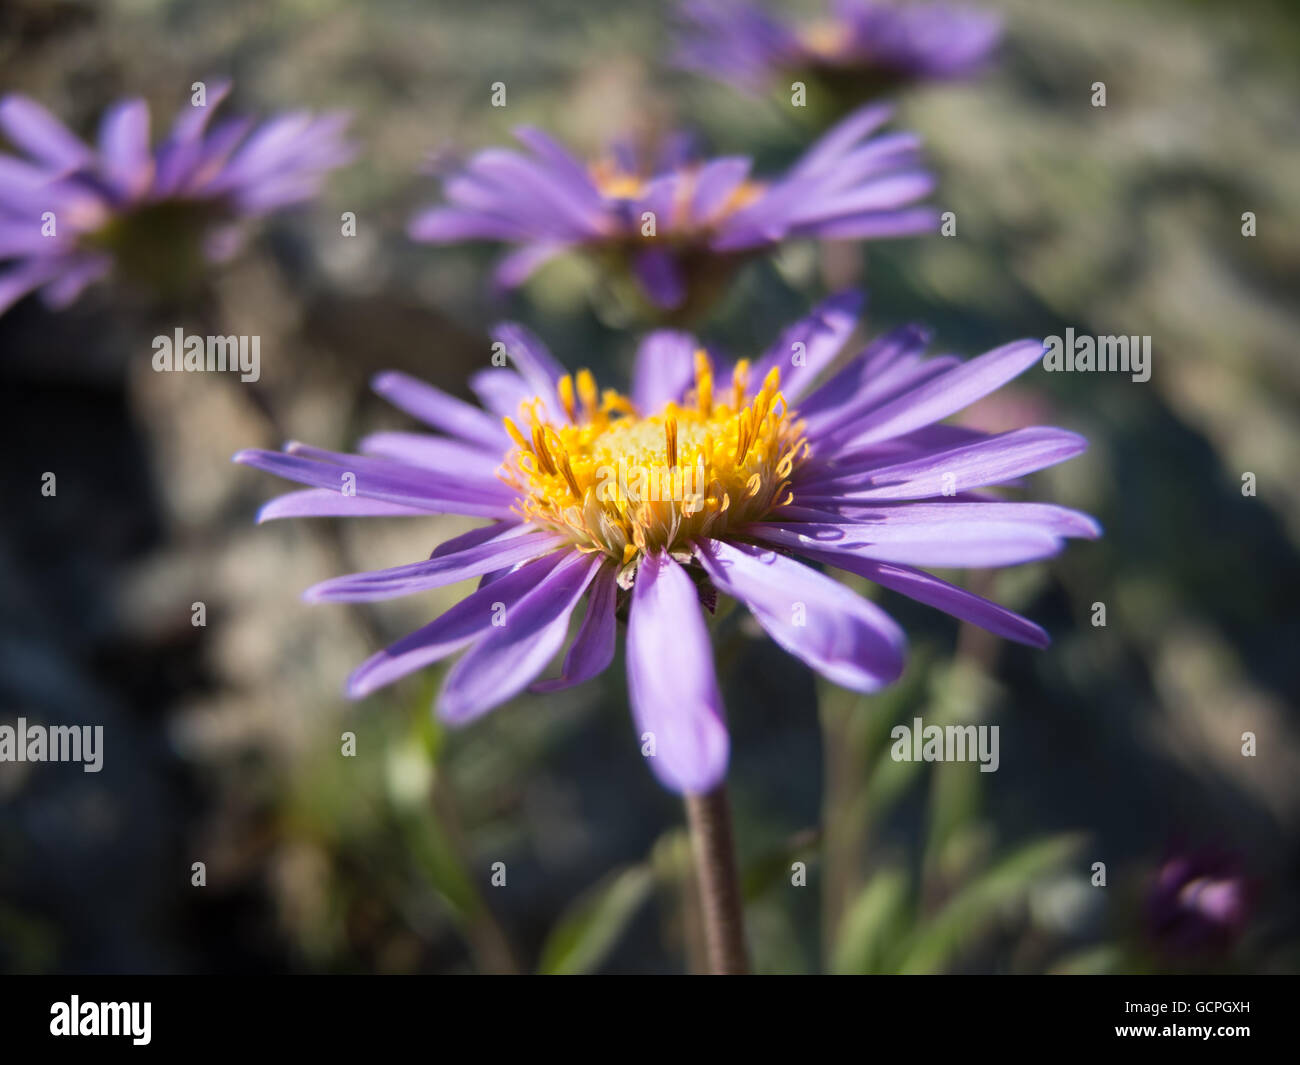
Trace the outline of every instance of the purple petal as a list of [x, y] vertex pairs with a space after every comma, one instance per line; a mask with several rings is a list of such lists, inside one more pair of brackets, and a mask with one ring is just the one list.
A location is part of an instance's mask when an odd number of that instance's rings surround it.
[[633, 400], [639, 411], [644, 415], [654, 414], [670, 402], [679, 402], [694, 380], [694, 355], [700, 346], [698, 340], [689, 333], [665, 330], [658, 330], [647, 335], [640, 343], [635, 357]]
[[954, 500], [945, 502], [885, 502], [868, 504], [836, 503], [836, 509], [851, 520], [866, 523], [872, 531], [884, 525], [914, 529], [926, 529], [954, 524], [989, 522], [1004, 524], [1014, 523], [1034, 527], [1058, 537], [1080, 537], [1093, 540], [1101, 535], [1101, 528], [1094, 518], [1077, 510], [1052, 504], [1000, 500], [979, 502]]
[[507, 292], [521, 285], [538, 269], [547, 262], [570, 249], [571, 245], [563, 242], [538, 242], [526, 245], [504, 256], [498, 263], [493, 272], [493, 288], [500, 293]]
[[438, 429], [487, 448], [499, 449], [503, 455], [510, 446], [510, 439], [501, 423], [480, 409], [427, 384], [400, 372], [388, 371], [376, 375], [371, 382], [372, 390], [397, 408]]
[[639, 233], [646, 213], [652, 214], [655, 219], [655, 233], [660, 236], [670, 233], [678, 226], [678, 204], [682, 201], [686, 180], [686, 175], [674, 172], [653, 179], [646, 184], [642, 193], [631, 203], [629, 213], [634, 227]]
[[[410, 475], [432, 492], [449, 499], [475, 502], [485, 500], [513, 502], [516, 497], [515, 490], [501, 481], [496, 474], [500, 463], [493, 463], [494, 455], [458, 441], [421, 434], [381, 433], [368, 438], [384, 444], [384, 438], [404, 437], [409, 440], [420, 440], [428, 450], [426, 455], [438, 450], [447, 460], [441, 469], [393, 458], [336, 452], [295, 441], [288, 442], [283, 449], [286, 453], [342, 467], [366, 478]], [[479, 467], [470, 466], [474, 462], [483, 463]]]
[[672, 253], [665, 248], [648, 248], [637, 253], [633, 260], [632, 269], [645, 295], [656, 307], [666, 310], [675, 309], [683, 304], [688, 294]]
[[435, 620], [374, 655], [355, 670], [348, 679], [347, 694], [352, 698], [361, 698], [405, 676], [453, 654], [492, 628], [494, 618], [502, 616], [499, 604], [505, 604], [507, 612], [552, 572], [565, 556], [558, 552], [544, 558], [526, 563], [516, 570], [503, 576], [489, 588], [481, 588], [460, 601]]
[[202, 191], [211, 192], [223, 174], [223, 169], [232, 154], [255, 124], [251, 118], [232, 118], [216, 125], [208, 135], [196, 144], [183, 146], [183, 150], [165, 149], [160, 160], [157, 188], [160, 193], [196, 193]]
[[918, 569], [878, 562], [863, 558], [851, 552], [805, 550], [804, 554], [813, 560], [851, 572], [891, 590], [1008, 639], [1040, 648], [1048, 647], [1051, 639], [1040, 626], [1000, 605]]
[[86, 287], [108, 274], [112, 266], [111, 257], [104, 255], [78, 255], [70, 260], [60, 275], [45, 285], [41, 291], [41, 297], [46, 306], [56, 311], [70, 306]]
[[824, 176], [833, 182], [833, 187], [842, 190], [859, 183], [870, 177], [888, 171], [915, 166], [921, 159], [922, 139], [915, 133], [903, 131], [877, 136], [853, 149], [840, 158], [833, 169]]
[[630, 700], [639, 741], [644, 747], [647, 732], [654, 741], [651, 769], [665, 786], [678, 793], [707, 794], [725, 777], [729, 755], [729, 740], [707, 631], [693, 581], [667, 553], [642, 559], [634, 586], [627, 631], [627, 662]]
[[1005, 345], [971, 360], [885, 404], [864, 417], [845, 446], [860, 446], [899, 435], [932, 424], [962, 409], [1013, 379], [1038, 361], [1044, 349], [1041, 340], [1021, 340]]
[[483, 239], [509, 241], [527, 238], [534, 235], [519, 222], [486, 212], [453, 207], [437, 207], [420, 211], [408, 222], [407, 233], [411, 240], [433, 243], [454, 243], [474, 239]]
[[315, 488], [291, 492], [270, 501], [260, 509], [256, 519], [258, 523], [276, 519], [304, 517], [392, 516], [429, 516], [429, 510], [359, 496], [345, 495], [334, 489]]
[[363, 454], [383, 457], [407, 464], [452, 473], [466, 474], [487, 480], [495, 479], [497, 471], [501, 465], [501, 455], [460, 441], [417, 432], [387, 431], [368, 435], [359, 442], [358, 449]]
[[955, 518], [951, 521], [922, 525], [815, 522], [781, 525], [759, 523], [748, 527], [747, 531], [759, 540], [803, 554], [829, 550], [853, 554], [866, 559], [935, 568], [1004, 566], [1043, 559], [1057, 554], [1063, 545], [1061, 538], [1041, 528], [1012, 521], [962, 521]]
[[503, 484], [489, 486], [476, 482], [457, 480], [428, 471], [381, 460], [368, 460], [360, 456], [339, 456], [350, 461], [341, 464], [296, 454], [249, 449], [238, 453], [233, 460], [300, 483], [341, 492], [351, 488], [357, 495], [422, 509], [430, 513], [450, 513], [487, 517], [508, 517], [512, 514], [513, 492]]
[[803, 205], [790, 216], [791, 224], [801, 226], [832, 222], [854, 216], [893, 210], [924, 198], [935, 188], [936, 178], [926, 171], [905, 171], [870, 180], [839, 193], [816, 198]]
[[220, 78], [207, 85], [203, 106], [195, 106], [192, 102], [184, 106], [176, 114], [168, 139], [177, 143], [185, 143], [200, 139], [208, 125], [212, 115], [229, 94], [232, 84], [228, 78]]
[[0, 271], [0, 315], [30, 292], [57, 276], [66, 264], [57, 259], [34, 259], [25, 261]]
[[88, 166], [93, 162], [92, 152], [66, 126], [43, 107], [29, 98], [14, 94], [0, 100], [0, 130], [12, 144], [37, 160], [61, 171], [66, 172]]
[[0, 259], [24, 257], [29, 255], [40, 256], [51, 253], [69, 250], [71, 245], [64, 240], [43, 235], [41, 225], [37, 222], [25, 220], [21, 221], [6, 221], [0, 221]]
[[[879, 442], [847, 450], [838, 450], [842, 446], [834, 433], [819, 438], [807, 464], [799, 471], [800, 486], [811, 487], [813, 483], [864, 473], [886, 462], [897, 462], [918, 458], [935, 451], [968, 445], [988, 438], [989, 434], [962, 426], [945, 424], [936, 424]], [[854, 427], [850, 425], [843, 431], [851, 433]]]
[[769, 635], [781, 646], [838, 685], [860, 692], [874, 692], [896, 680], [902, 671], [905, 640], [903, 632], [885, 612], [844, 585], [773, 550], [709, 540], [699, 545], [698, 558], [717, 589], [744, 603]]
[[0, 153], [0, 191], [7, 199], [15, 192], [29, 193], [35, 190], [46, 191], [55, 177], [50, 171], [41, 166]]
[[874, 130], [888, 122], [894, 111], [890, 105], [872, 104], [860, 109], [847, 117], [831, 129], [816, 142], [789, 173], [788, 178], [810, 178], [822, 173], [837, 165], [841, 156]]
[[[909, 326], [874, 341], [861, 356], [800, 404], [800, 413], [806, 422], [810, 440], [840, 436], [846, 438], [853, 434], [862, 415], [916, 388], [936, 376], [961, 364], [954, 356], [925, 359], [921, 356], [929, 337]], [[878, 366], [872, 351], [884, 355], [898, 353], [896, 357]]]
[[308, 111], [298, 110], [277, 116], [262, 124], [243, 143], [223, 171], [221, 178], [223, 187], [229, 188], [279, 169], [300, 145], [300, 139], [312, 126], [312, 115]]
[[830, 502], [915, 499], [953, 494], [978, 487], [1000, 484], [1061, 462], [1085, 450], [1088, 442], [1077, 434], [1056, 428], [1032, 427], [1000, 434], [978, 442], [936, 452], [900, 463], [888, 464], [835, 481], [834, 491], [824, 496], [812, 492], [798, 491], [799, 504], [818, 505]]
[[246, 216], [261, 216], [287, 206], [309, 200], [318, 193], [323, 183], [324, 175], [316, 173], [287, 173], [274, 177], [263, 178], [240, 189], [235, 197], [240, 213]]
[[444, 557], [501, 538], [510, 530], [524, 531], [521, 522], [515, 521], [496, 522], [462, 533], [439, 544], [431, 553], [430, 558]]
[[558, 678], [535, 682], [530, 690], [545, 693], [567, 689], [593, 678], [603, 672], [611, 664], [615, 650], [616, 626], [615, 611], [617, 600], [617, 568], [608, 564], [598, 570], [588, 594], [588, 605], [582, 624], [566, 657], [561, 674]]
[[782, 392], [792, 404], [809, 391], [816, 378], [833, 360], [852, 333], [862, 312], [864, 298], [860, 292], [849, 290], [832, 296], [816, 307], [810, 315], [786, 329], [779, 340], [754, 367], [751, 378], [756, 391], [772, 367], [780, 368]]
[[696, 179], [690, 209], [690, 220], [697, 225], [707, 225], [726, 204], [735, 191], [747, 178], [752, 164], [750, 159], [743, 157], [722, 157], [708, 161], [701, 169]]
[[493, 339], [505, 345], [506, 354], [536, 395], [551, 401], [556, 396], [555, 385], [566, 372], [536, 335], [519, 323], [505, 322], [495, 326], [491, 334]]
[[917, 365], [931, 338], [930, 331], [916, 325], [904, 325], [874, 340], [840, 372], [800, 401], [799, 412], [811, 429], [815, 422], [819, 431], [846, 418], [855, 410], [869, 409], [881, 389], [880, 382], [886, 376]]
[[489, 149], [476, 155], [471, 164], [474, 173], [505, 189], [514, 190], [514, 197], [524, 196], [555, 224], [556, 235], [563, 231], [579, 239], [600, 235], [602, 225], [602, 202], [589, 180], [583, 183], [569, 180], [515, 152], [502, 149]]
[[469, 379], [470, 386], [484, 406], [500, 418], [518, 416], [520, 404], [534, 396], [524, 380], [515, 370], [504, 368], [490, 368], [475, 372]]
[[141, 99], [123, 101], [114, 105], [105, 115], [100, 124], [99, 147], [101, 158], [101, 172], [122, 200], [133, 200], [144, 194], [149, 187], [154, 175], [154, 163], [149, 141], [150, 117], [148, 105]]
[[534, 127], [519, 127], [513, 131], [515, 137], [532, 151], [559, 177], [580, 187], [585, 185], [591, 197], [599, 197], [598, 192], [582, 162], [569, 151], [542, 130]]
[[790, 236], [816, 237], [827, 240], [859, 240], [909, 236], [938, 231], [940, 215], [936, 209], [920, 207], [904, 210], [869, 211], [822, 221], [794, 224], [790, 225]]
[[535, 679], [562, 647], [568, 631], [570, 617], [603, 562], [602, 558], [571, 553], [548, 575], [530, 582], [527, 592], [513, 605], [501, 597], [501, 590], [511, 578], [504, 578], [479, 592], [506, 605], [498, 614], [503, 623], [489, 629], [450, 670], [438, 701], [439, 716], [453, 724], [464, 724], [521, 692]]
[[322, 582], [305, 591], [304, 598], [309, 601], [374, 601], [399, 597], [495, 572], [547, 554], [569, 542], [562, 534], [541, 531], [521, 525], [508, 527], [495, 537], [476, 546], [445, 555], [436, 555], [428, 560], [382, 570], [351, 574]]

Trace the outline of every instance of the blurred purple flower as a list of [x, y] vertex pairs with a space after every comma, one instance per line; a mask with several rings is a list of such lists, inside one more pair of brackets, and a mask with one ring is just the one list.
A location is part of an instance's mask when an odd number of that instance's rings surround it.
[[1173, 954], [1222, 953], [1231, 947], [1243, 930], [1250, 909], [1249, 886], [1236, 859], [1215, 849], [1175, 855], [1164, 862], [1157, 874], [1147, 898], [1148, 933], [1160, 947]]
[[867, 139], [891, 117], [890, 108], [878, 106], [862, 109], [828, 132], [783, 176], [767, 181], [750, 178], [751, 159], [737, 156], [698, 160], [683, 138], [672, 139], [654, 160], [639, 159], [626, 145], [615, 146], [606, 157], [588, 166], [538, 128], [520, 128], [515, 134], [532, 156], [505, 149], [486, 149], [443, 183], [448, 205], [420, 211], [408, 228], [414, 240], [445, 244], [491, 239], [518, 246], [496, 269], [497, 288], [513, 289], [549, 258], [575, 248], [592, 253], [617, 276], [634, 278], [644, 296], [660, 311], [696, 310], [715, 294], [740, 261], [793, 238], [866, 239], [916, 234], [937, 229], [938, 212], [915, 205], [934, 188], [933, 176], [920, 167], [920, 139], [912, 133], [894, 133]]
[[744, 0], [688, 0], [681, 9], [686, 26], [680, 35], [676, 58], [679, 65], [753, 93], [765, 89], [781, 75], [825, 76], [846, 89], [857, 83], [859, 102], [880, 91], [908, 81], [959, 78], [975, 72], [988, 58], [1001, 36], [1001, 20], [995, 15], [962, 6], [938, 3], [893, 4], [862, 0], [835, 0], [827, 17], [799, 25], [776, 18], [760, 5]]
[[[718, 368], [689, 333], [655, 331], [640, 345], [631, 395], [599, 391], [589, 371], [570, 377], [529, 331], [508, 323], [495, 330], [515, 368], [484, 369], [470, 379], [487, 412], [397, 372], [378, 375], [374, 390], [439, 433], [383, 432], [364, 438], [356, 456], [290, 443], [283, 452], [244, 450], [234, 460], [310, 486], [268, 502], [258, 518], [458, 514], [490, 519], [491, 524], [444, 542], [427, 561], [328, 580], [305, 593], [311, 601], [369, 601], [404, 596], [478, 577], [480, 588], [437, 619], [366, 661], [349, 679], [348, 693], [359, 698], [459, 651], [436, 704], [445, 721], [463, 725], [526, 689], [553, 691], [587, 681], [607, 669], [614, 655], [617, 618], [626, 617], [629, 697], [638, 736], [654, 735], [651, 767], [665, 786], [681, 793], [707, 793], [725, 774], [730, 746], [704, 615], [721, 592], [743, 603], [778, 644], [841, 686], [868, 693], [894, 682], [903, 667], [904, 633], [880, 607], [793, 556], [847, 571], [1012, 640], [1043, 648], [1050, 641], [1038, 625], [919, 568], [1002, 566], [1051, 557], [1069, 537], [1096, 537], [1100, 529], [1089, 516], [1059, 506], [1003, 500], [985, 489], [1068, 459], [1087, 446], [1080, 436], [1057, 428], [1025, 428], [994, 435], [938, 424], [1039, 362], [1042, 343], [1019, 340], [969, 361], [924, 355], [929, 333], [912, 325], [878, 338], [836, 374], [820, 381], [855, 327], [861, 299], [849, 292], [829, 299], [755, 360]], [[576, 607], [585, 600], [587, 610], [556, 679], [536, 680], [565, 644]]]
[[0, 153], [0, 314], [29, 292], [38, 290], [51, 308], [67, 307], [89, 284], [116, 270], [165, 291], [190, 277], [203, 261], [225, 259], [238, 247], [241, 223], [315, 196], [327, 171], [351, 159], [353, 148], [342, 138], [348, 117], [338, 113], [315, 117], [307, 112], [289, 112], [257, 126], [251, 119], [229, 118], [208, 129], [209, 119], [231, 87], [224, 81], [209, 88], [203, 106], [190, 105], [178, 115], [168, 136], [156, 147], [150, 146], [148, 105], [140, 99], [120, 101], [102, 117], [96, 147], [87, 146], [38, 103], [17, 94], [0, 99], [0, 133], [23, 157]]

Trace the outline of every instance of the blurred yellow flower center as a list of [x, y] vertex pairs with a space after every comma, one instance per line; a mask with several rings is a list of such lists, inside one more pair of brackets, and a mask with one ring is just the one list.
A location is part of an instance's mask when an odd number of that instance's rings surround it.
[[849, 26], [845, 23], [834, 20], [827, 19], [813, 22], [805, 28], [801, 36], [804, 44], [812, 53], [825, 57], [833, 57], [844, 51], [850, 40]]
[[[589, 173], [600, 194], [607, 198], [634, 201], [642, 198], [648, 192], [651, 179], [621, 169], [618, 163], [610, 159], [600, 159], [590, 166]], [[767, 190], [764, 183], [747, 179], [738, 183], [725, 200], [716, 207], [704, 221], [716, 223], [756, 201]], [[690, 217], [690, 205], [695, 194], [701, 167], [691, 165], [685, 168], [675, 190], [675, 201], [671, 204], [672, 222], [676, 225], [684, 224]]]
[[699, 537], [716, 536], [762, 518], [790, 501], [790, 474], [808, 452], [801, 425], [779, 390], [779, 370], [773, 368], [756, 392], [751, 392], [749, 363], [737, 363], [729, 388], [715, 389], [713, 366], [705, 351], [696, 352], [694, 384], [680, 404], [670, 402], [658, 413], [642, 414], [627, 397], [611, 389], [599, 394], [589, 370], [561, 379], [557, 388], [561, 410], [549, 417], [540, 398], [521, 405], [521, 424], [507, 417], [504, 425], [517, 446], [505, 459], [503, 477], [520, 492], [519, 513], [531, 523], [568, 533], [580, 549], [605, 553], [629, 570], [644, 552], [666, 549], [680, 554], [690, 552], [690, 542]]

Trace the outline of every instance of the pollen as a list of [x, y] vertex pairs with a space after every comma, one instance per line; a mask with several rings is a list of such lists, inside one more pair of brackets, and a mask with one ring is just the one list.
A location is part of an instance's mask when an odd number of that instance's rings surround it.
[[532, 524], [566, 533], [579, 550], [605, 554], [621, 565], [628, 580], [643, 553], [666, 550], [685, 557], [696, 538], [721, 536], [767, 516], [790, 501], [790, 476], [809, 451], [802, 425], [780, 391], [780, 370], [773, 367], [756, 391], [750, 391], [751, 366], [744, 360], [737, 364], [730, 383], [715, 387], [713, 363], [706, 351], [695, 355], [694, 382], [680, 404], [671, 402], [657, 412], [640, 412], [629, 398], [611, 389], [599, 394], [589, 371], [558, 381], [555, 401], [536, 398], [521, 404], [518, 420], [506, 417], [504, 425], [515, 445], [503, 463], [502, 477], [520, 493], [516, 510]]

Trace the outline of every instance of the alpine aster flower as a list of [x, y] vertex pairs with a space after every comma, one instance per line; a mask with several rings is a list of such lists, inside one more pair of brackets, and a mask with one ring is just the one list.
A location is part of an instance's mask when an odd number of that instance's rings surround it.
[[729, 83], [747, 92], [757, 92], [787, 76], [819, 84], [857, 103], [909, 81], [958, 78], [974, 72], [985, 61], [1000, 38], [1001, 26], [998, 17], [965, 7], [934, 3], [899, 5], [868, 0], [834, 0], [828, 17], [798, 25], [779, 20], [760, 6], [745, 0], [690, 0], [681, 7], [687, 26], [682, 33], [676, 57], [680, 66]]
[[315, 117], [305, 112], [286, 113], [255, 128], [252, 119], [229, 118], [208, 129], [209, 119], [231, 87], [226, 81], [209, 87], [203, 106], [189, 105], [176, 119], [168, 136], [155, 148], [150, 148], [148, 104], [138, 99], [120, 101], [102, 117], [96, 147], [87, 146], [38, 103], [14, 94], [0, 100], [0, 133], [23, 157], [0, 153], [0, 313], [35, 289], [52, 308], [66, 307], [91, 283], [116, 270], [156, 290], [170, 291], [191, 278], [204, 261], [226, 258], [236, 249], [240, 223], [314, 196], [327, 171], [349, 160], [353, 149], [341, 137], [348, 118], [340, 113]]
[[[916, 326], [889, 332], [821, 385], [816, 384], [854, 328], [860, 300], [850, 293], [831, 298], [755, 360], [719, 365], [685, 332], [656, 331], [640, 345], [631, 395], [599, 390], [589, 371], [569, 375], [528, 331], [514, 324], [496, 329], [516, 368], [481, 370], [470, 383], [490, 413], [396, 372], [377, 376], [375, 391], [438, 433], [382, 432], [364, 439], [356, 456], [291, 443], [284, 452], [243, 451], [234, 460], [313, 487], [270, 501], [259, 520], [296, 516], [464, 514], [490, 519], [490, 524], [445, 542], [425, 561], [328, 580], [305, 593], [310, 601], [384, 600], [480, 576], [480, 588], [440, 617], [371, 658], [352, 674], [347, 691], [357, 698], [460, 651], [436, 703], [446, 722], [463, 725], [527, 688], [553, 692], [602, 673], [614, 656], [617, 619], [627, 618], [627, 680], [638, 735], [654, 735], [651, 767], [668, 789], [691, 794], [707, 793], [725, 774], [730, 745], [704, 617], [720, 593], [740, 601], [779, 645], [841, 686], [870, 693], [897, 679], [903, 666], [904, 633], [880, 607], [794, 556], [850, 572], [1011, 639], [1037, 646], [1049, 642], [1041, 627], [922, 568], [999, 566], [1054, 556], [1066, 537], [1099, 535], [1091, 517], [1058, 506], [1001, 500], [985, 490], [1080, 453], [1085, 440], [1059, 428], [1026, 428], [993, 435], [938, 423], [1038, 362], [1041, 342], [1020, 340], [970, 361], [923, 355], [929, 336]], [[584, 600], [586, 610], [557, 678], [537, 679], [566, 642], [572, 614]]]
[[499, 241], [518, 246], [500, 264], [494, 276], [498, 289], [514, 288], [551, 257], [578, 248], [596, 257], [616, 277], [634, 279], [641, 293], [656, 309], [689, 315], [709, 304], [742, 261], [793, 238], [866, 239], [922, 233], [937, 228], [937, 212], [914, 206], [933, 189], [934, 178], [920, 167], [920, 138], [908, 132], [869, 137], [890, 118], [891, 110], [879, 105], [859, 111], [828, 132], [784, 175], [770, 180], [750, 177], [752, 161], [742, 156], [695, 159], [677, 138], [657, 159], [643, 159], [625, 145], [586, 165], [541, 130], [524, 127], [515, 134], [532, 155], [501, 149], [483, 150], [443, 183], [449, 205], [423, 210], [412, 221], [408, 231], [414, 240], [448, 244], [474, 239]]

